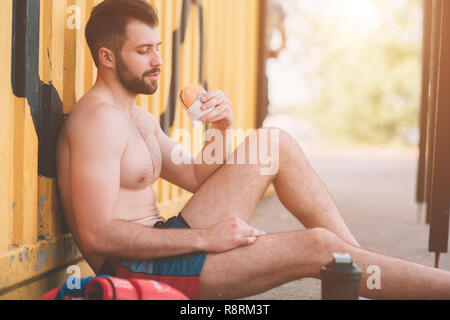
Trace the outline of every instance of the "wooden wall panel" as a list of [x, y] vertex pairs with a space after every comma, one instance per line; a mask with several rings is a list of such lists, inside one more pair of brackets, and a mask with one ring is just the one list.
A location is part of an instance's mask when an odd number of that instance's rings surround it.
[[[0, 14], [0, 40], [2, 44], [0, 51], [0, 92], [1, 106], [0, 129], [0, 298], [35, 298], [55, 282], [43, 280], [54, 274], [60, 278], [66, 266], [80, 263], [81, 256], [65, 225], [58, 199], [53, 153], [60, 126], [72, 107], [94, 84], [97, 73], [84, 37], [84, 29], [91, 10], [100, 0], [2, 0]], [[150, 0], [159, 12], [160, 22], [159, 31], [163, 41], [161, 52], [164, 62], [158, 93], [152, 96], [140, 96], [135, 102], [160, 119], [164, 129], [170, 136], [179, 128], [187, 129], [199, 141], [189, 150], [196, 155], [201, 149], [205, 128], [193, 129], [189, 119], [173, 96], [182, 86], [192, 83], [204, 85], [211, 89], [221, 89], [230, 95], [235, 115], [235, 128], [249, 129], [255, 127], [257, 86], [259, 0]], [[175, 215], [191, 197], [190, 193], [159, 179], [154, 187], [158, 194], [158, 205], [163, 216], [167, 217]], [[23, 39], [18, 36], [24, 27]], [[203, 14], [203, 29], [199, 14]], [[84, 263], [85, 274], [90, 272]], [[188, 22], [184, 30], [182, 20]]]

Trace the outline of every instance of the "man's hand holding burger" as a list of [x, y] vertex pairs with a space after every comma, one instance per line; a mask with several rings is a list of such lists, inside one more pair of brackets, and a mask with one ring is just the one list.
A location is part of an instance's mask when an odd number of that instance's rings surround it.
[[203, 123], [207, 124], [211, 124], [212, 128], [222, 130], [231, 129], [234, 121], [234, 117], [231, 103], [229, 99], [229, 95], [225, 93], [220, 90], [214, 90], [209, 92], [204, 93], [201, 99], [202, 105], [200, 110], [204, 111], [214, 107], [212, 111], [205, 115], [200, 119]]

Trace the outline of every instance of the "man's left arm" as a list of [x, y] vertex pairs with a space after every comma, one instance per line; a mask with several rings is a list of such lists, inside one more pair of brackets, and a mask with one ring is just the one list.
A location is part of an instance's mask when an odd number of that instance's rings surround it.
[[[219, 90], [214, 90], [203, 95], [201, 99], [203, 104], [201, 108], [204, 111], [214, 107], [213, 111], [201, 118], [202, 122], [206, 124], [211, 124], [208, 140], [196, 159], [194, 167], [194, 173], [200, 185], [202, 184], [225, 163], [228, 157], [232, 152], [233, 134], [228, 135], [226, 131], [232, 129], [234, 118], [231, 103], [227, 94]], [[213, 150], [220, 153], [214, 155], [213, 159], [208, 159], [212, 155], [205, 150]]]
[[[232, 151], [232, 135], [227, 137], [227, 129], [232, 129], [234, 119], [230, 101], [228, 95], [219, 90], [215, 90], [205, 94], [202, 98], [202, 109], [207, 110], [214, 106], [214, 110], [209, 113], [202, 119], [205, 124], [207, 123], [211, 124], [210, 132], [214, 132], [201, 151], [196, 158], [187, 150], [163, 132], [159, 123], [153, 116], [151, 118], [156, 128], [155, 133], [161, 150], [163, 166], [160, 177], [194, 194], [202, 184], [225, 163], [228, 156]], [[213, 161], [209, 160], [211, 148], [216, 151], [221, 150], [221, 158], [215, 156]], [[175, 153], [177, 160], [184, 159], [189, 160], [181, 163], [175, 163], [173, 157]]]

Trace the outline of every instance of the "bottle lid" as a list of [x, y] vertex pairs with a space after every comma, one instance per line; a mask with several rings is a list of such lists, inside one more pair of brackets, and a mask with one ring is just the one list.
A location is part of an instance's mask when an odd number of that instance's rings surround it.
[[361, 276], [360, 275], [362, 274], [361, 270], [357, 266], [357, 265], [353, 263], [352, 257], [347, 253], [333, 253], [333, 260], [328, 264], [321, 269], [326, 272]]
[[334, 261], [337, 264], [352, 264], [353, 261], [352, 260], [351, 256], [347, 253], [333, 253]]

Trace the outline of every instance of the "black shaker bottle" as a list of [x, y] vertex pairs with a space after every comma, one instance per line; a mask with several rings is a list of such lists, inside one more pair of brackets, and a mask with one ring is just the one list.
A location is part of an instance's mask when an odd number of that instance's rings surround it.
[[354, 264], [350, 255], [348, 254], [334, 253], [333, 255], [334, 259], [327, 265], [321, 268], [322, 292], [322, 300], [359, 300], [360, 284], [362, 276], [362, 271]]

